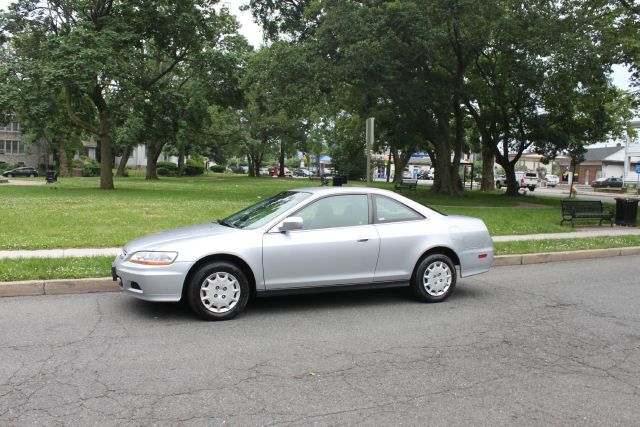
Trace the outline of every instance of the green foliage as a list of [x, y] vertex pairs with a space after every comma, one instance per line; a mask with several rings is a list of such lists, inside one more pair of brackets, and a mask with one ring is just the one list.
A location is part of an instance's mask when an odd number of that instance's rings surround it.
[[198, 162], [194, 160], [191, 159], [186, 162], [184, 169], [184, 174], [187, 176], [193, 176], [202, 175], [204, 172], [204, 166], [202, 162]]
[[[186, 104], [176, 94], [192, 74], [192, 66], [211, 72], [216, 67], [207, 67], [205, 57], [213, 64], [230, 48], [226, 41], [238, 28], [226, 8], [213, 8], [208, 0], [169, 1], [165, 0], [150, 2], [143, 0], [118, 1], [78, 0], [39, 2], [25, 0], [14, 4], [0, 19], [0, 25], [9, 43], [10, 61], [1, 61], [0, 76], [9, 78], [15, 85], [15, 90], [30, 98], [41, 96], [33, 82], [38, 82], [50, 93], [62, 94], [69, 118], [78, 127], [96, 136], [101, 145], [101, 189], [112, 189], [112, 141], [115, 134], [125, 145], [140, 136], [140, 119], [151, 125], [146, 136], [162, 135], [161, 130], [171, 129], [170, 137], [175, 135], [176, 120], [185, 119], [178, 109]], [[122, 133], [114, 132], [113, 124], [122, 124], [129, 129]], [[85, 105], [89, 105], [89, 114], [82, 115]]]
[[209, 168], [212, 172], [219, 173], [224, 173], [226, 169], [223, 165], [214, 165]]
[[88, 177], [99, 176], [100, 174], [101, 169], [101, 165], [98, 163], [92, 160], [87, 159], [82, 162], [83, 174], [83, 176]]
[[170, 176], [174, 177], [178, 175], [178, 165], [172, 162], [159, 162], [157, 163], [157, 167], [156, 169], [159, 176]]

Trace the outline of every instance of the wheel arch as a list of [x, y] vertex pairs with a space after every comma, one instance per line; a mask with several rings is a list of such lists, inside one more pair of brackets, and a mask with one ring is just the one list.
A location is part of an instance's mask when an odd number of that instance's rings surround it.
[[248, 264], [241, 258], [235, 255], [222, 253], [220, 254], [213, 254], [205, 256], [194, 263], [187, 274], [183, 283], [181, 300], [184, 300], [188, 286], [187, 286], [193, 275], [200, 267], [213, 261], [225, 261], [234, 264], [244, 272], [248, 280], [251, 294], [250, 296], [255, 296], [256, 290], [256, 281], [254, 273]]
[[450, 258], [453, 263], [455, 269], [455, 266], [461, 266], [460, 260], [458, 256], [455, 251], [448, 247], [444, 246], [437, 246], [428, 249], [422, 254], [416, 262], [412, 273], [411, 280], [413, 281], [418, 267], [423, 260], [427, 257], [434, 254], [441, 254], [446, 256]]

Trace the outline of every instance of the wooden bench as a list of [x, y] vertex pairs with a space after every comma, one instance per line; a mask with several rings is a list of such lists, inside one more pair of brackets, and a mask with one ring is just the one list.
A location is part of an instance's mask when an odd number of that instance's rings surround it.
[[561, 225], [563, 225], [564, 221], [570, 221], [573, 228], [574, 224], [574, 220], [587, 219], [599, 219], [599, 225], [601, 225], [603, 221], [609, 221], [611, 226], [613, 226], [614, 213], [610, 209], [605, 211], [604, 207], [601, 201], [564, 200], [561, 201], [562, 211], [562, 218]]
[[402, 191], [403, 189], [407, 189], [410, 191], [414, 191], [414, 193], [417, 189], [417, 184], [418, 180], [416, 179], [403, 179], [401, 183], [395, 184], [394, 188], [397, 190]]

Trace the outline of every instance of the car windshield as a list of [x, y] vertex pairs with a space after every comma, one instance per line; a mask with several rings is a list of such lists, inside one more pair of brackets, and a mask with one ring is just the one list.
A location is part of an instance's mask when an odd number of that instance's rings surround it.
[[310, 196], [310, 193], [289, 191], [285, 191], [248, 207], [219, 221], [220, 224], [235, 228], [244, 229], [255, 229], [267, 223], [277, 216], [293, 207]]

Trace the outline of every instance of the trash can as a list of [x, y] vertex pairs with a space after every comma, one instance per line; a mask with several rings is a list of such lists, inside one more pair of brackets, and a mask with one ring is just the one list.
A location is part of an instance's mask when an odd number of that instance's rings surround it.
[[637, 215], [638, 199], [620, 198], [616, 198], [616, 204], [615, 221], [616, 225], [629, 226], [635, 226], [637, 221]]
[[341, 175], [342, 183], [346, 185], [348, 183], [348, 179], [347, 175]]
[[52, 183], [57, 181], [57, 175], [55, 171], [46, 171], [46, 183]]
[[342, 177], [340, 176], [334, 176], [332, 179], [332, 185], [335, 186], [342, 186], [343, 182]]

